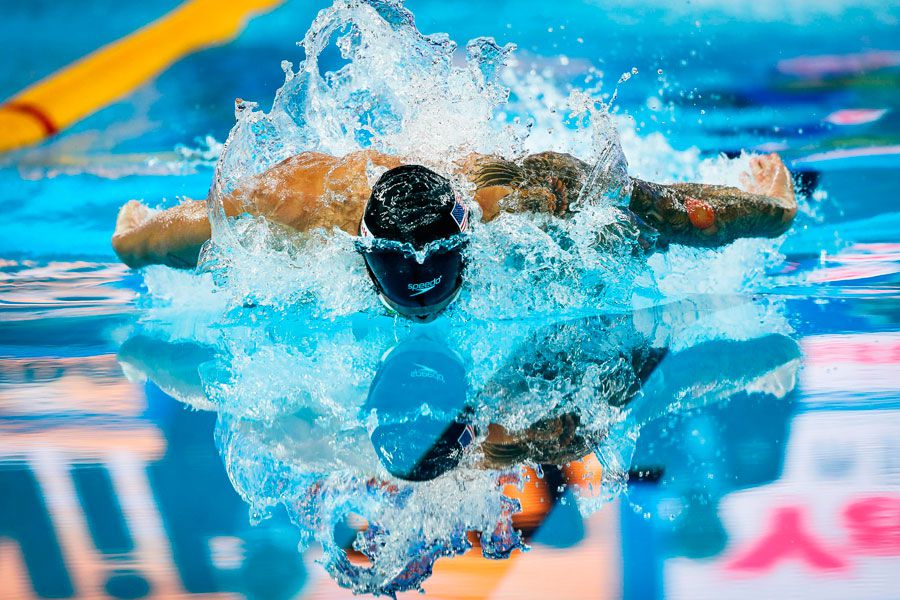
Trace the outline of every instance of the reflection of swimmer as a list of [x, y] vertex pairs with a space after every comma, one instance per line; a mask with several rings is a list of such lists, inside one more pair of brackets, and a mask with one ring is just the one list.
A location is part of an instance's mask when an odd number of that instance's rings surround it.
[[380, 461], [393, 476], [403, 479], [417, 481], [432, 479], [457, 466], [464, 451], [475, 439], [475, 432], [471, 422], [471, 410], [466, 406], [467, 385], [465, 368], [459, 356], [443, 344], [429, 339], [415, 337], [405, 341], [388, 352], [373, 379], [363, 411], [375, 413], [377, 424], [371, 435], [372, 444]]
[[[474, 410], [467, 398], [466, 370], [459, 355], [443, 343], [423, 337], [414, 337], [404, 341], [387, 353], [373, 379], [363, 411], [374, 414], [376, 424], [370, 437], [375, 452], [383, 466], [394, 477], [411, 481], [431, 480], [457, 467], [465, 453], [480, 437], [474, 422]], [[576, 415], [565, 414], [540, 420], [516, 432], [490, 422], [479, 447], [486, 457], [478, 462], [478, 468], [506, 468], [525, 461], [560, 464], [581, 458], [591, 451], [585, 440], [575, 433], [580, 421]]]
[[[699, 489], [713, 504], [730, 489], [731, 471], [695, 452], [694, 438], [677, 425], [683, 413], [704, 410], [719, 401], [738, 396], [737, 409], [746, 406], [743, 391], [770, 398], [759, 414], [778, 413], [777, 401], [793, 388], [799, 359], [796, 344], [782, 335], [743, 340], [702, 341], [684, 349], [665, 351], [676, 329], [695, 319], [689, 310], [676, 319], [671, 306], [646, 313], [593, 317], [550, 324], [532, 331], [482, 385], [465, 369], [466, 361], [446, 344], [420, 332], [387, 351], [372, 380], [357, 419], [331, 422], [314, 405], [264, 421], [220, 414], [216, 440], [234, 487], [258, 514], [282, 505], [300, 530], [304, 545], [314, 540], [324, 545], [324, 566], [340, 585], [359, 591], [402, 591], [424, 581], [438, 557], [460, 554], [470, 549], [467, 532], [482, 531], [482, 550], [487, 557], [506, 557], [522, 543], [512, 521], [518, 507], [504, 495], [503, 484], [521, 463], [543, 464], [552, 490], [564, 490], [565, 481], [545, 465], [563, 465], [591, 454], [622, 456], [622, 469], [656, 474], [661, 486], [674, 491]], [[135, 336], [123, 345], [119, 360], [190, 401], [200, 392], [195, 363], [209, 361], [209, 350]], [[732, 435], [745, 459], [744, 484], [770, 476], [758, 467], [756, 444], [769, 442], [768, 435], [750, 436]], [[678, 525], [706, 524], [711, 512], [693, 512]], [[348, 538], [369, 562], [364, 566], [347, 558]], [[357, 535], [347, 524], [363, 519], [368, 527]], [[633, 459], [626, 442], [637, 438], [638, 450]], [[332, 378], [334, 369], [319, 370]]]
[[[378, 424], [370, 437], [380, 461], [393, 476], [409, 480], [430, 480], [458, 466], [465, 451], [477, 440], [478, 460], [466, 464], [480, 468], [503, 469], [525, 462], [561, 465], [583, 458], [607, 440], [619, 410], [624, 420], [615, 431], [636, 434], [646, 426], [682, 412], [721, 402], [750, 389], [781, 399], [794, 388], [799, 361], [796, 345], [791, 339], [778, 334], [744, 341], [708, 341], [674, 352], [651, 341], [634, 322], [640, 314], [599, 316], [556, 323], [536, 330], [481, 389], [467, 391], [466, 372], [458, 355], [440, 342], [420, 337], [410, 338], [387, 353], [374, 378], [364, 410], [375, 411]], [[475, 409], [492, 413], [483, 431], [476, 425]], [[719, 360], [717, 369], [705, 363], [710, 359]], [[668, 307], [669, 319], [680, 309]]]
[[[781, 400], [795, 388], [800, 355], [795, 341], [780, 334], [745, 340], [709, 340], [671, 352], [666, 339], [653, 340], [634, 323], [641, 313], [630, 315], [602, 316], [557, 323], [536, 331], [480, 391], [480, 400], [500, 407], [547, 406], [526, 430], [491, 424], [482, 448], [486, 466], [501, 468], [525, 461], [560, 465], [580, 459], [600, 445], [617, 443], [616, 437], [631, 437], [674, 416], [711, 406], [744, 394], [755, 394]], [[621, 410], [621, 421], [607, 410], [608, 406]], [[654, 471], [662, 465], [638, 465]], [[680, 309], [669, 307], [669, 319]], [[501, 408], [501, 412], [517, 412], [512, 408]], [[495, 421], [503, 422], [502, 415], [495, 415]]]
[[[430, 244], [465, 232], [469, 219], [467, 206], [459, 200], [448, 180], [425, 167], [405, 164], [401, 158], [370, 151], [355, 152], [341, 158], [308, 151], [281, 162], [223, 199], [226, 215], [259, 214], [293, 231], [306, 231], [318, 228], [339, 228], [351, 234], [406, 243], [420, 250]], [[727, 187], [695, 184], [662, 185], [631, 179], [628, 218], [639, 224], [641, 244], [650, 252], [658, 235], [661, 248], [670, 243], [707, 247], [723, 246], [740, 237], [773, 237], [788, 230], [797, 208], [789, 173], [779, 157], [773, 154], [752, 159], [744, 191]], [[565, 216], [578, 211], [578, 200], [595, 179], [588, 164], [566, 154], [545, 152], [514, 161], [474, 154], [458, 164], [457, 172], [476, 187], [474, 197], [486, 222], [505, 212], [534, 212]], [[459, 244], [447, 244], [420, 262], [396, 246], [359, 245], [377, 291], [389, 307], [406, 316], [428, 321], [453, 301], [461, 285], [464, 261]], [[120, 210], [112, 245], [124, 263], [135, 268], [157, 263], [186, 269], [196, 265], [201, 247], [212, 236], [205, 203], [190, 201], [155, 215], [134, 200]], [[370, 190], [366, 171], [372, 168], [388, 169]]]
[[[363, 411], [374, 414], [377, 423], [371, 434], [371, 442], [381, 463], [392, 476], [406, 480], [417, 481], [431, 480], [458, 466], [464, 453], [479, 436], [474, 423], [473, 408], [467, 400], [466, 372], [460, 357], [443, 343], [425, 338], [413, 337], [403, 342], [387, 353], [374, 378]], [[519, 443], [551, 437], [557, 446], [561, 439], [569, 440], [564, 431], [567, 423], [572, 436], [578, 419], [563, 418], [543, 420], [514, 435], [498, 425], [490, 424], [481, 448], [498, 447], [514, 440]], [[506, 465], [537, 457], [526, 452], [517, 454], [517, 460]], [[493, 466], [488, 462], [482, 461], [481, 467]]]

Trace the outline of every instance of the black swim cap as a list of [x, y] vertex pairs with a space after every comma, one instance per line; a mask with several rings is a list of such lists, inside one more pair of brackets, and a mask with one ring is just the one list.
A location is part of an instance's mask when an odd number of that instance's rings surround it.
[[[451, 238], [466, 231], [468, 224], [468, 209], [459, 199], [447, 179], [421, 165], [405, 165], [385, 172], [374, 186], [360, 225], [360, 235], [412, 246], [416, 250], [421, 250], [430, 243]], [[433, 316], [452, 302], [461, 284], [464, 265], [462, 242], [432, 249], [421, 264], [411, 253], [389, 245], [364, 248], [363, 255], [371, 277], [386, 304], [399, 313], [424, 320]]]
[[371, 440], [376, 453], [383, 465], [393, 476], [410, 481], [423, 481], [433, 479], [458, 465], [464, 449], [475, 440], [475, 432], [468, 420], [471, 412], [466, 408], [466, 373], [460, 358], [443, 344], [428, 339], [414, 338], [399, 345], [389, 352], [380, 366], [371, 385], [363, 411], [375, 410], [378, 424], [371, 434]]

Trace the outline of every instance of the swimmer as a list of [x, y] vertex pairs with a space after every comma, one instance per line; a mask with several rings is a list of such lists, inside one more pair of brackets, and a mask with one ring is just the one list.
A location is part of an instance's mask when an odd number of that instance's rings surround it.
[[[289, 231], [304, 232], [319, 228], [338, 228], [352, 235], [408, 244], [420, 250], [435, 242], [456, 239], [469, 226], [469, 206], [457, 195], [449, 179], [421, 165], [407, 164], [401, 158], [368, 150], [337, 157], [315, 152], [303, 152], [254, 177], [222, 200], [226, 216], [246, 214], [264, 217]], [[749, 172], [741, 179], [744, 189], [704, 184], [658, 184], [630, 178], [630, 203], [624, 211], [640, 232], [639, 241], [648, 253], [672, 244], [718, 248], [742, 237], [776, 237], [788, 230], [798, 209], [790, 174], [778, 154], [752, 157]], [[450, 177], [460, 177], [473, 186], [482, 221], [488, 223], [503, 213], [543, 212], [563, 218], [578, 211], [578, 200], [592, 170], [588, 164], [568, 154], [544, 152], [514, 161], [474, 154], [459, 162]], [[461, 244], [442, 244], [421, 263], [397, 248], [362, 243], [358, 246], [379, 296], [388, 308], [415, 321], [430, 321], [454, 300], [461, 286], [465, 263]], [[111, 245], [124, 263], [133, 269], [160, 263], [177, 268], [195, 268], [202, 246], [212, 235], [205, 201], [190, 201], [157, 213], [134, 199], [120, 209]], [[386, 169], [370, 189], [367, 170]]]

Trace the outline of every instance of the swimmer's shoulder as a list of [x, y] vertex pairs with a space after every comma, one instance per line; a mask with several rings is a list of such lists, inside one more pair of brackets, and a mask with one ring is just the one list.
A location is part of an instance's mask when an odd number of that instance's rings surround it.
[[329, 154], [315, 151], [305, 151], [289, 157], [285, 159], [273, 167], [270, 171], [288, 171], [300, 169], [307, 169], [319, 167], [329, 167], [337, 162], [339, 158]]
[[571, 202], [575, 200], [589, 172], [588, 165], [570, 154], [548, 151], [509, 159], [500, 156], [472, 153], [457, 162], [457, 168], [475, 187], [474, 198], [482, 208], [485, 222], [502, 212], [539, 212], [563, 216], [569, 212]]
[[296, 154], [283, 160], [260, 175], [256, 176], [253, 187], [257, 193], [270, 194], [274, 193], [279, 195], [290, 190], [296, 191], [300, 189], [315, 192], [317, 188], [321, 188], [327, 173], [337, 165], [339, 158], [322, 152], [310, 152]]
[[352, 152], [344, 157], [344, 161], [355, 164], [372, 165], [389, 169], [399, 167], [407, 162], [400, 156], [388, 154], [370, 148], [363, 150]]
[[372, 149], [351, 152], [342, 156], [338, 156], [316, 151], [305, 151], [289, 157], [277, 164], [268, 171], [269, 174], [277, 174], [290, 175], [296, 173], [310, 174], [311, 171], [321, 171], [323, 175], [336, 169], [358, 171], [370, 164], [378, 167], [393, 168], [403, 164], [402, 158], [396, 156], [385, 154]]
[[504, 161], [502, 157], [473, 152], [453, 162], [455, 173], [462, 177], [475, 187], [473, 198], [480, 207], [482, 212], [481, 220], [488, 223], [501, 213], [501, 201], [512, 193], [513, 189], [508, 182], [496, 184], [484, 180], [484, 171], [494, 165], [500, 164]]

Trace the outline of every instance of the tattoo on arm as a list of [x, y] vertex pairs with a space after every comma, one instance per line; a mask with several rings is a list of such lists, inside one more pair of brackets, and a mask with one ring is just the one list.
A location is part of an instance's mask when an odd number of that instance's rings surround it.
[[559, 215], [566, 213], [577, 196], [590, 170], [589, 165], [570, 155], [553, 152], [545, 152], [537, 154], [530, 155], [519, 161], [515, 162], [496, 157], [487, 157], [480, 160], [475, 166], [472, 180], [478, 189], [496, 186], [508, 187], [512, 190], [501, 202], [501, 209], [507, 212], [544, 212]]
[[702, 247], [716, 247], [728, 244], [741, 237], [776, 237], [784, 233], [790, 226], [794, 209], [786, 200], [749, 193], [732, 187], [696, 184], [661, 185], [634, 179], [629, 209], [659, 232], [666, 242]]

